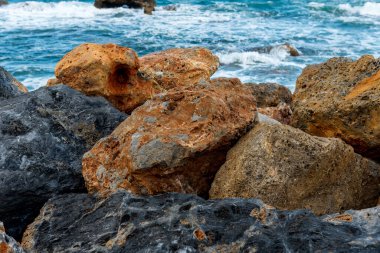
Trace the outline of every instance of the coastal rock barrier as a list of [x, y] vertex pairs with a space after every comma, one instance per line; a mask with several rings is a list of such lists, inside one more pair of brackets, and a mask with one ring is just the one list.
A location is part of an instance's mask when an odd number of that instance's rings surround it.
[[140, 9], [144, 9], [144, 13], [147, 14], [151, 15], [152, 13], [155, 9], [156, 5], [156, 1], [154, 0], [95, 0], [94, 5], [97, 8], [114, 8], [126, 6], [130, 8]]
[[255, 252], [341, 252], [354, 251], [377, 252], [380, 248], [380, 221], [378, 201], [380, 196], [379, 134], [380, 60], [367, 55], [355, 61], [344, 58], [334, 58], [324, 63], [307, 67], [298, 79], [295, 94], [279, 84], [242, 84], [238, 78], [212, 78], [219, 65], [218, 59], [211, 51], [202, 48], [172, 49], [139, 57], [132, 49], [112, 44], [83, 44], [64, 56], [55, 69], [56, 79], [50, 80], [48, 86], [28, 93], [8, 72], [0, 71], [0, 220], [5, 225], [0, 230], [0, 250], [7, 252]]

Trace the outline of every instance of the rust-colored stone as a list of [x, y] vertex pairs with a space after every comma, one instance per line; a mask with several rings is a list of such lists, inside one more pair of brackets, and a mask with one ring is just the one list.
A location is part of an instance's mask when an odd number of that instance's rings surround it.
[[197, 47], [193, 48], [176, 48], [146, 55], [140, 58], [141, 66], [140, 71], [153, 79], [165, 90], [176, 87], [191, 85], [195, 84], [202, 80], [208, 81], [217, 70], [219, 66], [219, 60], [217, 56], [213, 55], [211, 51], [204, 48]]
[[296, 127], [311, 134], [326, 137], [338, 137], [354, 147], [356, 152], [375, 160], [380, 160], [380, 60], [368, 55], [362, 57], [356, 61], [345, 58], [334, 58], [322, 64], [308, 66], [298, 79], [292, 105], [293, 114], [291, 124]]
[[74, 49], [63, 57], [56, 67], [55, 72], [57, 80], [50, 83], [52, 85], [59, 83], [63, 83], [88, 95], [93, 96], [102, 96], [111, 102], [114, 106], [123, 111], [129, 112], [152, 97], [155, 92], [154, 90], [153, 83], [141, 76], [138, 71], [140, 65], [137, 54], [132, 49], [112, 44], [82, 44]]
[[254, 123], [256, 116], [256, 108], [254, 98], [247, 88], [237, 79], [217, 79], [210, 82], [204, 82], [181, 89], [174, 89], [166, 93], [158, 95], [135, 110], [129, 118], [125, 121], [109, 136], [98, 142], [83, 158], [83, 175], [89, 192], [105, 195], [119, 188], [124, 188], [138, 194], [155, 194], [165, 192], [175, 192], [192, 193], [207, 196], [210, 185], [216, 172], [224, 162], [226, 153], [239, 138], [249, 130]]

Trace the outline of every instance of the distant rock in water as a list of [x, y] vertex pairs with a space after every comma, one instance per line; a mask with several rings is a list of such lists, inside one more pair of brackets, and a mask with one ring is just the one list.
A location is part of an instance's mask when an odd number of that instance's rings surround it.
[[89, 193], [97, 193], [103, 196], [122, 188], [138, 194], [157, 194], [165, 192], [174, 192], [192, 193], [207, 196], [211, 183], [216, 172], [224, 162], [227, 151], [253, 126], [256, 116], [256, 103], [248, 88], [237, 79], [219, 78], [208, 82], [202, 81], [196, 85], [173, 89], [165, 93], [158, 94], [143, 105], [134, 110], [130, 117], [121, 124], [112, 134], [98, 142], [83, 158], [83, 173]]
[[275, 50], [286, 50], [290, 55], [291, 56], [295, 57], [300, 56], [300, 54], [298, 50], [295, 47], [288, 43], [286, 43], [281, 45], [275, 46], [256, 47], [249, 50], [255, 52], [268, 54], [274, 51]]
[[21, 246], [15, 239], [11, 237], [6, 234], [5, 229], [2, 222], [0, 220], [0, 252], [3, 253], [25, 253]]
[[298, 78], [292, 104], [293, 113], [292, 120], [292, 125], [314, 135], [326, 137], [337, 137], [354, 147], [356, 152], [366, 157], [380, 161], [380, 58], [376, 59], [372, 56], [366, 55], [356, 61], [346, 58], [333, 58], [322, 64], [311, 65], [305, 68], [302, 73]]
[[268, 116], [284, 124], [289, 124], [291, 120], [292, 111], [290, 106], [292, 99], [292, 94], [290, 90], [284, 86], [274, 83], [262, 83], [258, 84], [254, 83], [245, 83], [251, 90], [253, 95], [256, 99], [257, 103], [258, 111], [259, 112]]
[[231, 198], [235, 197], [258, 198], [269, 204], [282, 209], [310, 209], [319, 215], [337, 212], [344, 210], [366, 208], [376, 206], [380, 191], [380, 165], [354, 153], [353, 148], [339, 139], [333, 138], [325, 138], [312, 136], [300, 130], [286, 125], [269, 123], [259, 123], [228, 152], [226, 163], [220, 169], [216, 175], [210, 191], [210, 198]]
[[22, 94], [28, 92], [27, 88], [13, 77], [10, 73], [5, 70], [4, 68], [0, 67], [0, 100], [9, 98], [17, 96]]
[[147, 14], [151, 14], [156, 4], [155, 0], [95, 0], [95, 4], [94, 2], [95, 7], [100, 8], [114, 8], [118, 7], [127, 6], [130, 8], [143, 8], [145, 13]]
[[53, 198], [46, 203], [37, 219], [29, 226], [23, 237], [22, 245], [29, 253], [50, 252], [101, 252], [108, 253], [131, 252], [148, 252], [152, 253], [173, 252], [229, 252], [376, 252], [380, 247], [380, 207], [331, 215], [323, 217], [317, 217], [307, 210], [279, 211], [255, 199], [245, 199], [205, 200], [196, 196], [173, 193], [148, 197], [137, 197], [121, 190], [102, 201], [85, 194], [67, 194]]
[[23, 230], [36, 216], [45, 201], [55, 194], [69, 192], [84, 192], [85, 188], [81, 170], [81, 160], [84, 153], [88, 150], [101, 138], [111, 133], [117, 125], [125, 119], [126, 115], [120, 112], [109, 104], [104, 98], [87, 96], [66, 86], [61, 85], [49, 88], [42, 88], [36, 91], [0, 102], [0, 220], [4, 222], [8, 232], [12, 236], [19, 240]]
[[8, 1], [6, 0], [0, 0], [0, 6], [7, 5], [8, 5]]
[[168, 6], [163, 6], [163, 9], [167, 11], [176, 11], [177, 10], [177, 6], [175, 5], [166, 5]]

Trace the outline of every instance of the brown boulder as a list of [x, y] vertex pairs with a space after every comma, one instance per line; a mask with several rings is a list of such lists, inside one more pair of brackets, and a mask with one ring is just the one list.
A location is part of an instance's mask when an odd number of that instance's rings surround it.
[[89, 193], [98, 193], [103, 196], [119, 188], [124, 188], [138, 194], [155, 194], [165, 192], [173, 192], [194, 193], [206, 196], [216, 172], [224, 162], [226, 153], [239, 138], [253, 125], [256, 115], [256, 108], [254, 98], [246, 87], [237, 79], [217, 79], [210, 82], [202, 82], [194, 86], [189, 86], [182, 89], [174, 89], [166, 93], [160, 94], [133, 111], [132, 115], [126, 120], [109, 136], [98, 142], [83, 158], [83, 174]]
[[216, 72], [219, 66], [219, 60], [217, 56], [213, 55], [211, 51], [204, 48], [197, 47], [193, 48], [186, 48], [182, 49], [178, 48], [163, 51], [146, 55], [140, 58], [141, 67], [140, 71], [156, 81], [162, 89], [166, 90], [172, 88], [180, 86], [194, 85], [195, 84], [202, 80], [209, 80], [212, 75]]
[[56, 80], [50, 82], [51, 86], [58, 83], [63, 83], [88, 95], [93, 96], [102, 96], [111, 102], [114, 106], [123, 111], [129, 112], [152, 97], [155, 92], [153, 87], [153, 83], [139, 75], [139, 62], [137, 54], [131, 49], [111, 44], [82, 44], [64, 56], [57, 65], [55, 70]]
[[292, 111], [290, 107], [290, 104], [292, 100], [292, 94], [290, 90], [284, 86], [274, 83], [262, 83], [258, 84], [254, 83], [247, 83], [246, 85], [251, 89], [252, 93], [256, 99], [257, 103], [258, 111], [259, 112], [268, 116], [284, 124], [289, 124], [291, 120]]
[[210, 198], [229, 198], [233, 197], [254, 198], [259, 198], [269, 204], [282, 209], [290, 209], [309, 208], [317, 214], [333, 213], [349, 209], [358, 209], [375, 206], [380, 192], [380, 169], [379, 165], [354, 153], [353, 148], [337, 138], [331, 138], [315, 137], [289, 126], [271, 122], [260, 122], [228, 152], [226, 163], [220, 169], [216, 175], [210, 191]]
[[356, 61], [345, 58], [335, 58], [331, 59], [325, 63], [309, 66], [303, 70], [302, 74], [298, 79], [292, 105], [293, 112], [292, 121], [292, 125], [314, 135], [326, 137], [337, 137], [342, 139], [347, 143], [353, 146], [356, 152], [373, 159], [380, 160], [380, 60], [368, 55], [362, 57]]

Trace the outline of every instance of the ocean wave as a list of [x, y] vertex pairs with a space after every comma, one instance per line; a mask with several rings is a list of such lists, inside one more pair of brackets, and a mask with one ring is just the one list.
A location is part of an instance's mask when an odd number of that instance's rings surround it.
[[222, 54], [218, 54], [218, 56], [222, 65], [253, 65], [258, 62], [276, 66], [281, 65], [287, 65], [300, 66], [302, 65], [289, 61], [285, 61], [290, 55], [289, 51], [287, 50], [285, 46], [281, 45], [280, 46], [276, 46], [271, 49], [268, 53], [260, 53], [255, 51], [243, 52], [235, 52]]
[[35, 90], [46, 85], [48, 80], [54, 77], [30, 77], [22, 80], [20, 80], [23, 85], [27, 87], [29, 91]]
[[316, 8], [317, 9], [325, 7], [325, 4], [323, 3], [314, 2], [310, 2], [309, 4], [308, 2], [308, 6], [312, 8]]
[[353, 14], [358, 14], [364, 16], [373, 16], [380, 17], [380, 3], [371, 2], [367, 2], [362, 6], [353, 6], [350, 4], [342, 4], [338, 5], [338, 7], [339, 9], [347, 12]]

